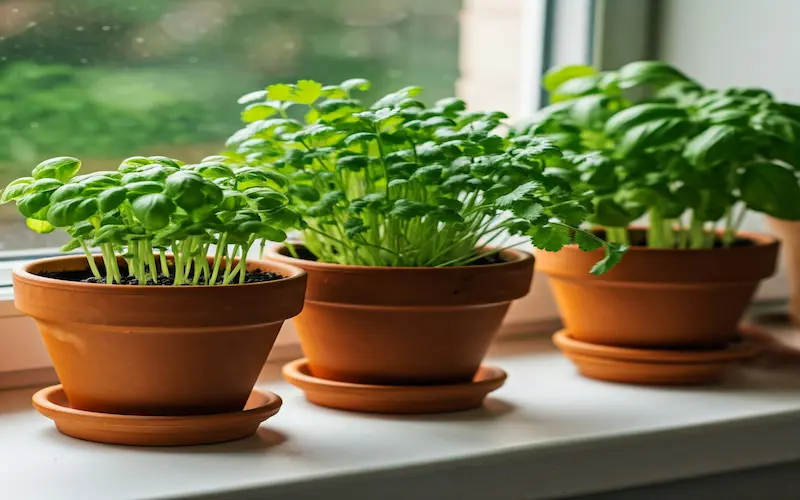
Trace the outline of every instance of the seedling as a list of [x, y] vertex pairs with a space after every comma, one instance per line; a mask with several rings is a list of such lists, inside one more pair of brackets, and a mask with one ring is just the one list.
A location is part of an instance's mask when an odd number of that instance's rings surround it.
[[[639, 61], [624, 66], [617, 71], [599, 72], [586, 66], [568, 66], [550, 71], [544, 78], [544, 86], [550, 91], [553, 104], [541, 110], [533, 122], [514, 131], [518, 135], [547, 137], [566, 151], [558, 171], [576, 189], [593, 189], [595, 195], [590, 221], [604, 228], [609, 241], [628, 244], [628, 225], [646, 213], [649, 217], [647, 246], [662, 248], [708, 248], [717, 244], [732, 246], [748, 209], [783, 219], [800, 220], [800, 184], [797, 176], [800, 160], [797, 138], [800, 134], [800, 107], [776, 101], [770, 93], [761, 89], [708, 90], [675, 68], [658, 61]], [[641, 86], [653, 90], [648, 97], [632, 101], [627, 90]]]
[[624, 246], [607, 243], [579, 228], [591, 211], [589, 190], [577, 189], [545, 167], [561, 161], [562, 153], [550, 140], [530, 135], [508, 138], [498, 133], [506, 116], [500, 112], [469, 112], [463, 99], [445, 98], [428, 107], [419, 100], [420, 87], [406, 87], [379, 99], [368, 106], [353, 95], [370, 87], [369, 81], [354, 78], [339, 85], [326, 86], [306, 79], [291, 85], [281, 84], [248, 94], [239, 101], [246, 106], [241, 116], [248, 124], [228, 140], [227, 165], [232, 168], [271, 172], [289, 178], [287, 192], [291, 207], [300, 212], [307, 225], [302, 232], [305, 246], [322, 262], [370, 266], [456, 266], [472, 264], [511, 245], [509, 237], [527, 234], [537, 248], [555, 251], [576, 240], [585, 251], [605, 246], [606, 256], [593, 271], [602, 274], [620, 260]]
[[[245, 259], [251, 247], [260, 241], [283, 241], [286, 237], [284, 230], [299, 224], [297, 214], [287, 207], [288, 199], [281, 191], [287, 180], [275, 172], [257, 172], [252, 168], [232, 169], [222, 164], [217, 157], [206, 158], [200, 164], [187, 165], [170, 157], [128, 157], [116, 170], [77, 175], [82, 163], [78, 159], [69, 157], [52, 158], [39, 164], [30, 176], [15, 180], [2, 192], [0, 203], [16, 202], [17, 208], [27, 219], [27, 226], [38, 233], [48, 233], [58, 229], [64, 230], [73, 238], [60, 250], [69, 251], [82, 248], [94, 278], [101, 279], [102, 275], [91, 253], [91, 248], [99, 249], [104, 263], [106, 284], [122, 283], [123, 268], [142, 285], [158, 281], [159, 273], [171, 278], [175, 285], [222, 284], [243, 283], [246, 276]], [[214, 259], [210, 263], [206, 256], [214, 244]], [[120, 267], [118, 257], [128, 265]]]

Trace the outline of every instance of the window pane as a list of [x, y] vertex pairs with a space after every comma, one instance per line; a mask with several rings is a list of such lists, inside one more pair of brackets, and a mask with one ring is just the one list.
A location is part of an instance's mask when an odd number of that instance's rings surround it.
[[[0, 186], [28, 173], [40, 160], [65, 154], [83, 159], [86, 170], [115, 169], [120, 159], [138, 154], [162, 154], [193, 162], [218, 151], [227, 137], [239, 126], [238, 96], [271, 83], [308, 78], [335, 84], [353, 76], [373, 80], [372, 96], [411, 84], [424, 86], [427, 101], [453, 94], [459, 70], [459, 14], [462, 0], [0, 0]], [[0, 207], [0, 250], [60, 245], [64, 240], [59, 233], [43, 236], [30, 232], [12, 205]]]

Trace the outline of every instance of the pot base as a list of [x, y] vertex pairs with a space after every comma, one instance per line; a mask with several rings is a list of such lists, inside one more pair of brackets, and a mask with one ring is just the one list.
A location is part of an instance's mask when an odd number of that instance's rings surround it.
[[318, 405], [336, 409], [360, 412], [392, 414], [428, 414], [461, 411], [480, 407], [488, 394], [502, 386], [506, 378], [506, 374], [502, 369], [482, 364], [471, 383], [428, 386], [399, 386], [358, 384], [326, 380], [312, 376], [306, 359], [302, 358], [283, 366], [283, 376], [288, 382], [304, 391], [307, 400]]
[[580, 373], [586, 377], [606, 381], [650, 385], [696, 385], [713, 383], [722, 379], [729, 368], [741, 361], [757, 354], [757, 350], [754, 344], [744, 341], [735, 342], [721, 349], [678, 350], [674, 349], [643, 349], [625, 348], [595, 344], [579, 341], [571, 338], [566, 330], [562, 330], [553, 335], [553, 342], [577, 367]]
[[74, 438], [102, 443], [141, 446], [180, 446], [209, 444], [231, 441], [247, 437], [255, 433], [261, 423], [278, 412], [283, 402], [279, 396], [268, 391], [253, 390], [243, 411], [208, 415], [171, 417], [167, 416], [140, 416], [92, 412], [72, 409], [60, 384], [40, 390], [33, 395], [32, 402], [37, 411], [54, 421], [59, 432]]

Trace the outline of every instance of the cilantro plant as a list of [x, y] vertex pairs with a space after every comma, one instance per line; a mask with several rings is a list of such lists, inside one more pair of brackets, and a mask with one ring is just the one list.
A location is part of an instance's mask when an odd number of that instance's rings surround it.
[[[655, 61], [638, 61], [614, 71], [600, 72], [586, 66], [570, 66], [554, 69], [544, 77], [544, 86], [550, 91], [552, 104], [541, 110], [532, 122], [514, 131], [516, 135], [547, 137], [566, 151], [560, 166], [554, 168], [577, 189], [593, 189], [595, 196], [590, 221], [602, 227], [611, 242], [629, 243], [628, 225], [646, 213], [649, 218], [647, 246], [663, 248], [707, 248], [719, 244], [726, 246], [733, 244], [747, 210], [753, 210], [783, 219], [800, 219], [800, 184], [798, 180], [800, 153], [797, 140], [800, 133], [800, 107], [776, 101], [770, 93], [760, 88], [709, 90], [671, 66]], [[642, 98], [632, 99], [629, 89], [648, 90]]]
[[529, 135], [508, 138], [498, 133], [506, 116], [499, 112], [469, 112], [464, 101], [456, 98], [443, 99], [428, 107], [417, 99], [420, 87], [407, 87], [386, 95], [368, 106], [353, 95], [370, 87], [368, 80], [354, 79], [330, 87], [306, 79], [293, 84], [278, 84], [246, 95], [239, 100], [245, 107], [241, 117], [249, 124], [228, 139], [228, 165], [234, 168], [251, 168], [283, 174], [289, 179], [288, 194], [291, 206], [303, 215], [303, 244], [319, 260], [331, 263], [373, 266], [466, 266], [509, 246], [510, 236], [527, 234], [537, 248], [556, 251], [575, 240], [585, 251], [605, 246], [606, 256], [593, 270], [601, 274], [618, 262], [625, 249], [578, 229], [590, 212], [589, 193], [574, 188], [545, 167], [561, 160], [562, 152], [549, 141]]
[[[175, 285], [243, 283], [246, 275], [245, 258], [250, 248], [259, 241], [283, 241], [286, 236], [284, 230], [297, 224], [297, 214], [287, 207], [288, 199], [281, 191], [288, 181], [278, 173], [245, 168], [233, 169], [221, 163], [218, 157], [205, 158], [200, 164], [188, 165], [168, 157], [128, 157], [116, 170], [77, 175], [82, 162], [72, 157], [59, 157], [46, 160], [33, 169], [31, 176], [18, 179], [8, 185], [0, 198], [0, 203], [16, 202], [17, 209], [27, 218], [27, 226], [38, 233], [48, 233], [60, 227], [73, 238], [61, 251], [84, 250], [92, 273], [98, 280], [103, 277], [89, 249], [98, 248], [103, 258], [106, 284], [121, 283], [124, 269], [142, 285], [157, 281], [159, 273], [172, 278]], [[212, 244], [216, 246], [211, 264], [206, 257]], [[128, 265], [120, 267], [117, 255]]]

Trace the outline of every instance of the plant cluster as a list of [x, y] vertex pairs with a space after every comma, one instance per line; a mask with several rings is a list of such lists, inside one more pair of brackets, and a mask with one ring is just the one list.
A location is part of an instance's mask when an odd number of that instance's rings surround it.
[[303, 244], [320, 260], [333, 263], [375, 266], [453, 266], [470, 264], [507, 246], [510, 235], [528, 235], [537, 248], [555, 251], [574, 241], [587, 251], [605, 246], [606, 256], [593, 271], [603, 273], [617, 262], [625, 250], [578, 229], [592, 210], [588, 192], [574, 188], [555, 170], [546, 167], [561, 162], [562, 153], [551, 141], [529, 134], [507, 137], [499, 133], [506, 115], [499, 112], [468, 112], [464, 100], [446, 97], [429, 107], [417, 99], [420, 87], [407, 87], [384, 96], [368, 106], [353, 96], [355, 92], [368, 90], [370, 82], [356, 78], [337, 85], [324, 86], [318, 82], [303, 80], [291, 85], [279, 84], [245, 95], [239, 102], [246, 105], [241, 117], [248, 124], [228, 139], [227, 165], [236, 168], [248, 167], [281, 174], [290, 180], [287, 192], [291, 207], [297, 210], [305, 221]]
[[[283, 241], [286, 236], [284, 230], [298, 224], [297, 214], [287, 207], [288, 199], [282, 192], [288, 179], [272, 171], [245, 167], [233, 169], [221, 163], [219, 157], [208, 157], [198, 164], [187, 165], [170, 157], [128, 157], [116, 170], [77, 175], [82, 162], [72, 157], [53, 158], [38, 164], [30, 176], [15, 180], [2, 192], [0, 203], [14, 202], [32, 230], [43, 234], [61, 228], [73, 238], [61, 251], [84, 249], [93, 275], [100, 280], [102, 276], [89, 249], [98, 248], [102, 256], [107, 284], [121, 283], [123, 270], [136, 278], [141, 285], [157, 281], [159, 273], [172, 278], [175, 285], [192, 284], [243, 283], [246, 275], [245, 259], [251, 247], [259, 241]], [[213, 259], [207, 259], [211, 245], [215, 246]]]
[[[594, 190], [594, 209], [589, 220], [605, 229], [606, 237], [612, 242], [629, 243], [628, 225], [645, 214], [650, 218], [646, 244], [656, 248], [707, 248], [716, 244], [731, 245], [748, 209], [783, 219], [800, 219], [800, 186], [797, 175], [800, 164], [800, 107], [776, 101], [768, 91], [753, 88], [707, 89], [668, 64], [656, 61], [641, 61], [628, 64], [616, 71], [599, 72], [587, 66], [568, 66], [552, 70], [545, 76], [543, 84], [551, 94], [552, 104], [542, 109], [532, 122], [515, 130], [514, 135], [547, 137], [566, 151], [560, 166], [555, 167], [574, 188]], [[633, 100], [628, 91], [642, 86], [647, 96]]]

